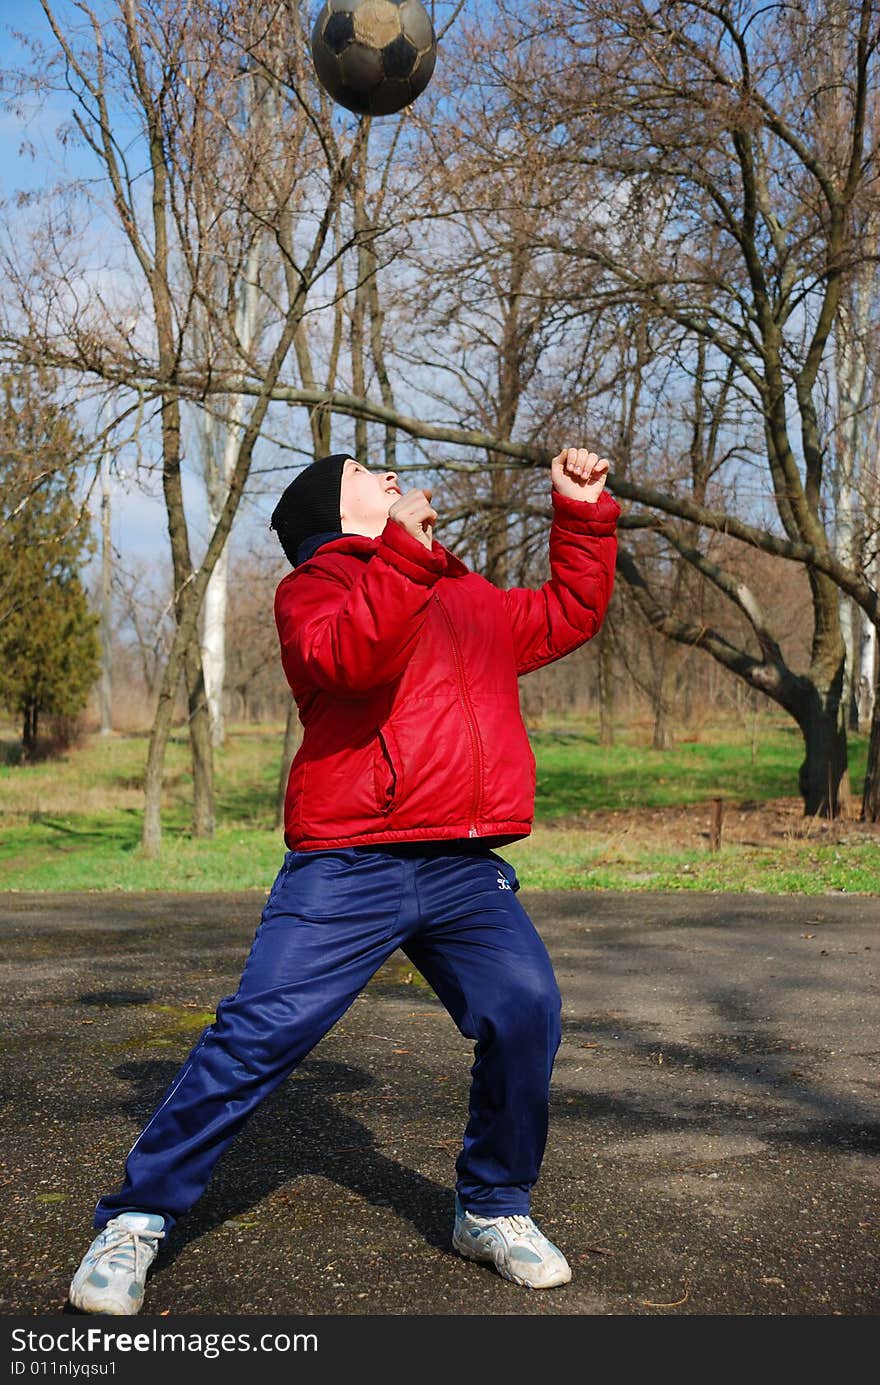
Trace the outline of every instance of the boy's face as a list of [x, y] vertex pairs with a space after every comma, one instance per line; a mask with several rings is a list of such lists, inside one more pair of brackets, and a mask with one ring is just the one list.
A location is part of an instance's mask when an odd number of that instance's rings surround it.
[[386, 525], [389, 509], [402, 494], [397, 482], [397, 475], [394, 471], [373, 472], [352, 458], [347, 458], [342, 473], [340, 500], [340, 517], [343, 532], [363, 534], [369, 537], [378, 537]]

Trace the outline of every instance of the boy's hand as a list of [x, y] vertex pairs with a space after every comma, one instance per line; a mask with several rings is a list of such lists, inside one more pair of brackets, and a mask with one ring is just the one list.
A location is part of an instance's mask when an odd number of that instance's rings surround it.
[[603, 490], [610, 464], [608, 460], [587, 449], [569, 448], [561, 451], [551, 462], [551, 474], [553, 487], [560, 493], [574, 499], [595, 502]]
[[427, 549], [431, 551], [433, 540], [433, 527], [438, 516], [429, 503], [432, 493], [431, 488], [423, 489], [415, 488], [408, 491], [390, 507], [388, 515], [414, 537], [424, 544]]

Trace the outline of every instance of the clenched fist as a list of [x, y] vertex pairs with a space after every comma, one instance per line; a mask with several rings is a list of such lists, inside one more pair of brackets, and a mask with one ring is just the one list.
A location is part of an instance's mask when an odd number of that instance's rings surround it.
[[430, 488], [423, 489], [413, 488], [403, 494], [401, 498], [392, 504], [388, 512], [388, 516], [402, 526], [405, 530], [431, 550], [433, 542], [433, 526], [437, 519], [437, 513], [429, 504], [432, 493]]
[[553, 487], [560, 493], [574, 499], [595, 502], [604, 488], [610, 464], [608, 460], [585, 448], [568, 448], [563, 450], [551, 461], [551, 474]]

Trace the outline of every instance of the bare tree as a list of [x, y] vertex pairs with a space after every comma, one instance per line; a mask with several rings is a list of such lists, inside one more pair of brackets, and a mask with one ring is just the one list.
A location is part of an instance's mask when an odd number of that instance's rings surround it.
[[[211, 740], [195, 623], [250, 471], [254, 447], [284, 406], [307, 409], [313, 450], [329, 451], [331, 418], [353, 419], [356, 449], [381, 430], [387, 464], [398, 466], [402, 437], [445, 480], [443, 530], [497, 581], [526, 581], [542, 557], [549, 507], [535, 485], [563, 429], [617, 442], [611, 491], [644, 507], [623, 515], [620, 572], [632, 601], [663, 639], [699, 649], [786, 709], [802, 729], [806, 753], [800, 781], [806, 812], [835, 811], [846, 758], [838, 590], [878, 625], [876, 577], [832, 549], [827, 533], [826, 437], [821, 402], [843, 281], [864, 256], [851, 227], [872, 199], [873, 150], [866, 113], [873, 99], [875, 55], [870, 6], [770, 11], [751, 20], [746, 6], [582, 1], [515, 11], [502, 0], [494, 32], [464, 25], [427, 93], [397, 124], [361, 122], [343, 137], [307, 69], [304, 7], [194, 0], [113, 0], [104, 24], [76, 5], [87, 26], [83, 34], [41, 0], [53, 21], [57, 54], [40, 63], [39, 81], [61, 79], [71, 89], [80, 132], [97, 157], [128, 255], [119, 265], [83, 264], [73, 198], [49, 200], [33, 258], [7, 252], [3, 267], [17, 303], [3, 330], [9, 350], [118, 387], [143, 403], [158, 425], [174, 570], [176, 629], [151, 740], [143, 845], [157, 849], [162, 756], [176, 684], [185, 672], [196, 765], [210, 766]], [[203, 561], [195, 568], [182, 502], [181, 400], [192, 402], [232, 437]], [[718, 536], [804, 568], [812, 596], [813, 638], [806, 671], [793, 668], [763, 599]], [[829, 27], [846, 63], [845, 121], [824, 122], [809, 47]], [[743, 625], [742, 635], [695, 618], [688, 604], [711, 588]], [[241, 120], [245, 83], [262, 83], [274, 118]], [[252, 338], [240, 294], [251, 284], [266, 322]], [[137, 114], [140, 140], [119, 120], [123, 97]], [[865, 814], [880, 814], [880, 776], [865, 794]], [[209, 830], [198, 805], [208, 768], [198, 774], [195, 826]], [[420, 400], [405, 412], [395, 402], [404, 387]]]
[[[877, 330], [877, 262], [880, 249], [880, 220], [873, 208], [859, 235], [870, 254], [845, 281], [835, 324], [833, 416], [829, 430], [834, 440], [833, 494], [835, 546], [840, 560], [848, 566], [864, 571], [873, 585], [880, 585], [880, 451], [877, 440], [880, 417], [880, 384]], [[865, 612], [841, 592], [840, 619], [847, 656], [842, 699], [850, 728], [867, 732], [874, 709], [878, 631]]]
[[[109, 197], [115, 229], [123, 233], [129, 251], [123, 267], [130, 307], [139, 275], [147, 309], [139, 339], [75, 252], [73, 233], [66, 243], [47, 236], [37, 265], [17, 266], [17, 348], [56, 366], [143, 391], [155, 403], [174, 577], [176, 633], [162, 680], [148, 756], [142, 848], [149, 855], [159, 851], [162, 766], [178, 680], [186, 677], [193, 758], [195, 834], [214, 830], [210, 723], [197, 636], [197, 619], [212, 572], [226, 544], [276, 384], [304, 317], [307, 295], [335, 258], [324, 250], [358, 145], [358, 133], [345, 151], [332, 129], [325, 103], [322, 121], [300, 95], [306, 88], [303, 14], [298, 6], [230, 6], [217, 0], [114, 0], [101, 17], [80, 1], [62, 11], [42, 0], [55, 45], [33, 80], [59, 83], [70, 95], [78, 134], [94, 155], [100, 176], [86, 207], [93, 218], [100, 198]], [[200, 566], [193, 562], [182, 487], [181, 401], [185, 374], [209, 381], [216, 361], [225, 379], [223, 393], [233, 398], [234, 460], [224, 480], [225, 496]], [[269, 239], [283, 269], [265, 348], [259, 357], [242, 329], [238, 289], [248, 280], [250, 251], [259, 237]], [[278, 120], [241, 120], [238, 87], [255, 72], [278, 109]], [[197, 318], [206, 351], [192, 359], [192, 324]], [[244, 376], [257, 387], [247, 401], [237, 387]], [[46, 225], [59, 215], [54, 203], [46, 210]]]
[[[813, 642], [807, 670], [788, 667], [759, 595], [711, 560], [680, 526], [643, 517], [747, 615], [760, 651], [757, 656], [673, 613], [656, 600], [632, 553], [624, 549], [618, 566], [651, 624], [674, 640], [698, 645], [789, 711], [803, 732], [805, 755], [799, 778], [806, 812], [835, 815], [847, 758], [842, 696], [845, 650], [839, 620], [839, 585], [877, 624], [880, 602], [867, 574], [835, 558], [829, 539], [821, 390], [845, 275], [869, 253], [854, 234], [854, 214], [875, 199], [876, 148], [868, 115], [877, 97], [876, 14], [869, 0], [842, 8], [813, 3], [760, 12], [745, 3], [715, 5], [693, 0], [659, 8], [634, 0], [609, 5], [577, 0], [563, 10], [541, 3], [523, 26], [544, 22], [554, 52], [571, 58], [542, 66], [533, 94], [566, 172], [573, 209], [600, 189], [603, 201], [592, 212], [546, 228], [536, 245], [563, 251], [589, 268], [584, 311], [592, 318], [599, 303], [636, 302], [673, 324], [710, 353], [709, 367], [717, 379], [733, 366], [732, 387], [759, 424], [775, 509], [788, 543], [782, 550], [754, 525], [724, 524], [718, 506], [663, 498], [662, 509], [701, 526], [715, 509], [717, 526], [806, 562], [813, 599]], [[847, 75], [842, 100], [835, 99], [835, 120], [825, 121], [827, 96], [812, 59], [817, 47], [832, 47]], [[865, 815], [880, 816], [876, 781], [865, 792]], [[643, 487], [633, 496], [652, 506], [659, 500]], [[603, 273], [601, 300], [596, 294], [595, 269]]]

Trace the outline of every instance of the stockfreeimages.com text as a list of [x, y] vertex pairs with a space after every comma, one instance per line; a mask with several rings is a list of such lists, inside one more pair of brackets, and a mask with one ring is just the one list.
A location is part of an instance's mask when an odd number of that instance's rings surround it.
[[12, 1352], [57, 1352], [70, 1353], [111, 1351], [124, 1352], [170, 1352], [193, 1353], [212, 1359], [224, 1353], [259, 1352], [318, 1351], [317, 1334], [310, 1332], [301, 1333], [267, 1332], [253, 1339], [249, 1333], [184, 1332], [164, 1331], [156, 1327], [135, 1333], [92, 1327], [86, 1329], [71, 1328], [56, 1332], [12, 1329]]

